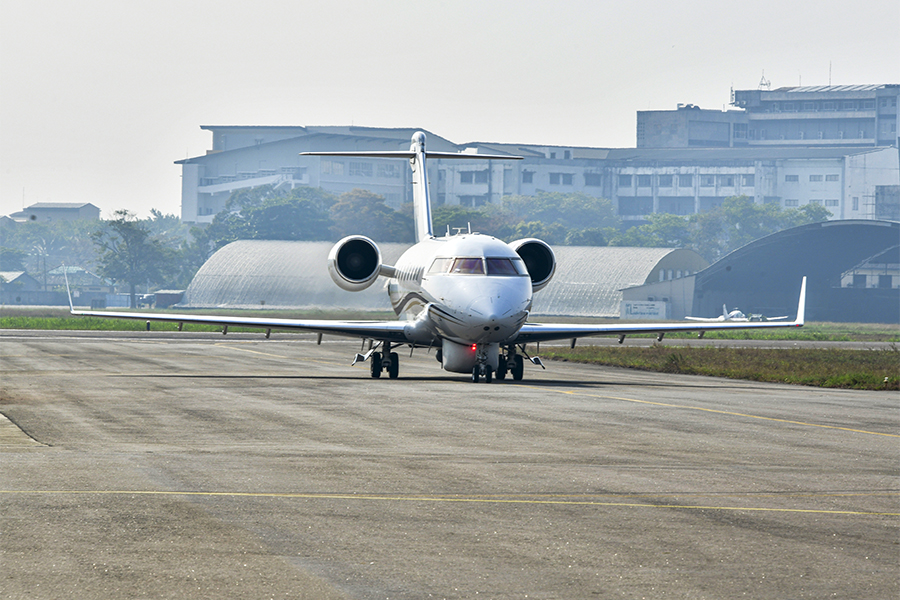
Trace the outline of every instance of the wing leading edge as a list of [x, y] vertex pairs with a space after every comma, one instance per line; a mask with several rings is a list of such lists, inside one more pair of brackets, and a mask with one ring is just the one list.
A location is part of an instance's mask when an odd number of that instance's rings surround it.
[[582, 337], [608, 335], [630, 335], [644, 333], [655, 333], [659, 335], [674, 332], [683, 332], [749, 329], [763, 329], [793, 327], [803, 327], [805, 318], [806, 288], [807, 277], [802, 279], [796, 319], [790, 322], [713, 322], [669, 323], [606, 324], [602, 325], [556, 324], [525, 323], [514, 341], [519, 344], [571, 339]]

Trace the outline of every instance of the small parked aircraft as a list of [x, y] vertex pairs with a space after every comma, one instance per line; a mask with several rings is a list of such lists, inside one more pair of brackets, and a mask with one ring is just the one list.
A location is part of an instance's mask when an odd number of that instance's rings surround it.
[[328, 335], [362, 338], [371, 342], [368, 352], [356, 354], [352, 364], [369, 360], [371, 377], [379, 378], [385, 371], [391, 379], [399, 377], [398, 347], [436, 348], [436, 359], [447, 372], [470, 373], [473, 382], [523, 378], [525, 357], [533, 364], [544, 367], [539, 357], [527, 355], [526, 344], [558, 340], [574, 340], [583, 336], [616, 335], [621, 343], [628, 334], [655, 333], [660, 341], [667, 332], [712, 330], [803, 326], [804, 321], [806, 278], [801, 283], [796, 320], [782, 323], [708, 323], [701, 326], [680, 323], [616, 324], [544, 324], [527, 322], [534, 294], [549, 284], [556, 269], [556, 258], [549, 244], [531, 237], [506, 243], [492, 236], [469, 232], [437, 237], [433, 233], [426, 165], [427, 158], [517, 160], [518, 156], [427, 152], [425, 133], [414, 133], [409, 151], [302, 153], [306, 155], [406, 159], [411, 166], [417, 243], [407, 250], [394, 265], [385, 265], [376, 242], [359, 234], [337, 241], [326, 262], [331, 278], [341, 288], [351, 292], [367, 288], [380, 277], [387, 277], [387, 291], [399, 321], [374, 321], [300, 320], [272, 318], [74, 310], [70, 295], [70, 310], [75, 315], [146, 320], [184, 323], [218, 324], [226, 334], [230, 325], [265, 329], [267, 338], [272, 329], [308, 331]]
[[723, 304], [722, 310], [722, 315], [714, 318], [695, 317], [689, 316], [684, 318], [688, 320], [706, 322], [721, 322], [725, 321], [740, 322], [778, 321], [788, 319], [788, 316], [768, 317], [761, 314], [751, 314], [748, 316], [736, 308], [732, 311], [728, 311], [726, 305]]

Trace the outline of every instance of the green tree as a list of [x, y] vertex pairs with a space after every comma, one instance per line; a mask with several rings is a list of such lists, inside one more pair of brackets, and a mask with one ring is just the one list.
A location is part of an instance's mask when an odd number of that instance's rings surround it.
[[226, 204], [226, 209], [216, 215], [211, 223], [203, 232], [193, 231], [194, 237], [200, 245], [192, 250], [196, 253], [204, 244], [211, 253], [227, 244], [240, 239], [292, 240], [332, 240], [330, 209], [336, 202], [335, 196], [321, 188], [299, 187], [287, 193], [280, 192], [271, 186], [264, 186], [245, 190], [236, 190]]
[[19, 250], [4, 247], [0, 247], [0, 271], [22, 271], [26, 270], [24, 264], [27, 253]]
[[337, 237], [358, 234], [367, 236], [378, 242], [389, 242], [410, 243], [414, 241], [415, 236], [413, 219], [386, 206], [384, 197], [362, 189], [355, 189], [340, 196], [337, 203], [331, 208], [332, 230]]
[[119, 210], [114, 213], [114, 219], [102, 222], [101, 227], [91, 235], [96, 246], [99, 259], [99, 275], [128, 284], [131, 299], [130, 303], [132, 308], [136, 307], [136, 290], [138, 285], [146, 283], [163, 283], [175, 259], [174, 252], [163, 244], [159, 239], [152, 237], [148, 226], [135, 218], [134, 214], [126, 210]]
[[516, 223], [538, 221], [547, 224], [558, 224], [568, 229], [580, 229], [618, 227], [620, 222], [613, 204], [608, 199], [597, 198], [581, 193], [564, 194], [560, 193], [541, 192], [533, 196], [508, 196], [503, 199], [502, 207]]
[[467, 231], [470, 224], [473, 231], [479, 231], [493, 235], [497, 235], [492, 231], [486, 229], [491, 219], [484, 210], [456, 205], [443, 205], [432, 209], [432, 215], [433, 229], [436, 235], [442, 235], [446, 233], [449, 227], [451, 234], [458, 230]]
[[777, 203], [758, 204], [745, 195], [725, 198], [721, 206], [710, 211], [685, 217], [667, 214], [646, 215], [648, 223], [619, 233], [612, 238], [609, 245], [659, 247], [691, 247], [711, 262], [738, 248], [764, 236], [789, 228], [825, 220], [832, 214], [820, 205], [810, 204], [798, 209], [782, 209]]

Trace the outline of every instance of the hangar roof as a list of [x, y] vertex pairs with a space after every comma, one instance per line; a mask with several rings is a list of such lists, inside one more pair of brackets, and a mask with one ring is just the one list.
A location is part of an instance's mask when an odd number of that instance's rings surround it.
[[807, 318], [812, 320], [875, 322], [897, 322], [900, 303], [900, 288], [868, 289], [849, 289], [840, 287], [842, 274], [864, 261], [896, 245], [900, 239], [900, 223], [891, 221], [863, 220], [838, 220], [809, 224], [781, 231], [756, 240], [730, 253], [696, 276], [694, 314], [705, 316], [720, 314], [722, 302], [734, 303], [740, 298], [742, 310], [770, 314], [794, 314], [801, 277], [808, 276], [807, 301]]
[[[378, 282], [364, 291], [352, 293], [341, 290], [331, 280], [327, 271], [327, 256], [333, 244], [329, 242], [309, 242], [245, 240], [231, 243], [218, 251], [201, 267], [186, 291], [182, 306], [198, 308], [325, 308], [391, 311], [386, 292]], [[572, 315], [618, 317], [623, 288], [659, 280], [659, 271], [685, 274], [703, 269], [707, 263], [694, 251], [656, 248], [591, 247], [556, 247], [558, 265], [556, 275], [547, 288], [535, 294], [534, 313], [544, 315]], [[401, 244], [379, 244], [385, 263], [393, 265], [408, 246]]]

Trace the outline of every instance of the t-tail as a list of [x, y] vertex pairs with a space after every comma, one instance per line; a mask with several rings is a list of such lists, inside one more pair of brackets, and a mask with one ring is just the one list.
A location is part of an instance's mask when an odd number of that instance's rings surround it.
[[404, 158], [409, 160], [412, 173], [412, 183], [416, 242], [420, 242], [426, 239], [434, 237], [432, 215], [426, 163], [426, 158], [476, 160], [480, 159], [513, 160], [522, 160], [522, 156], [436, 152], [426, 151], [426, 136], [424, 132], [419, 131], [413, 134], [409, 151], [367, 151], [345, 152], [304, 152], [299, 154], [307, 156], [338, 156], [380, 158]]
[[432, 216], [426, 164], [426, 135], [422, 132], [416, 132], [412, 137], [410, 151], [414, 156], [409, 160], [412, 173], [413, 202], [416, 237], [416, 241], [420, 242], [425, 239], [434, 237]]

